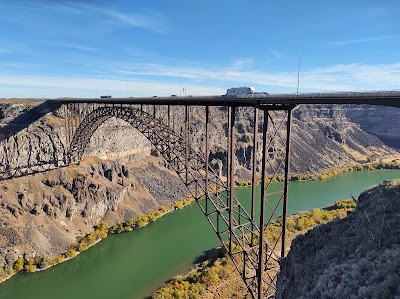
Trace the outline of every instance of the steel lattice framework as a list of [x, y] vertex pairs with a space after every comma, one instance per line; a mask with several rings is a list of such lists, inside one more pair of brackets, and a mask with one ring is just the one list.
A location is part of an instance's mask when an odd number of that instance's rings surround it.
[[[236, 132], [235, 127], [236, 106], [229, 106], [227, 115], [229, 128], [228, 145], [228, 162], [227, 181], [223, 182], [215, 171], [209, 164], [209, 107], [205, 106], [205, 154], [201, 155], [195, 152], [189, 144], [190, 126], [190, 106], [185, 106], [185, 129], [182, 135], [175, 132], [169, 125], [171, 122], [170, 109], [168, 105], [167, 123], [156, 117], [155, 106], [152, 114], [136, 107], [119, 105], [101, 106], [87, 105], [83, 108], [78, 104], [68, 104], [70, 113], [65, 122], [72, 128], [77, 128], [72, 138], [67, 136], [71, 141], [66, 164], [79, 162], [92, 135], [103, 122], [112, 117], [125, 120], [145, 136], [160, 153], [186, 185], [229, 254], [252, 296], [256, 298], [269, 298], [275, 294], [276, 277], [279, 267], [279, 261], [285, 254], [285, 236], [287, 200], [287, 190], [290, 141], [291, 112], [295, 105], [263, 107], [262, 153], [261, 182], [261, 200], [256, 198], [256, 159], [253, 159], [253, 184], [251, 206], [248, 210], [234, 195], [235, 151]], [[254, 106], [254, 132], [253, 157], [257, 155], [258, 116], [260, 109]], [[279, 231], [277, 239], [270, 240], [265, 236], [264, 227], [273, 223], [275, 232]], [[268, 151], [273, 145], [274, 151]]]

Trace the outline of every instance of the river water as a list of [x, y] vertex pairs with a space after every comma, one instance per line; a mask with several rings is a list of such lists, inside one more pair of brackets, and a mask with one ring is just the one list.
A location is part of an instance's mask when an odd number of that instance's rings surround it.
[[[207, 221], [195, 203], [183, 209], [174, 212], [163, 217], [143, 228], [133, 232], [110, 236], [73, 259], [44, 271], [34, 273], [26, 275], [17, 275], [0, 285], [0, 299], [72, 299], [141, 299], [153, 291], [166, 280], [184, 271], [201, 258], [204, 252], [220, 245], [219, 241]], [[359, 195], [365, 188], [377, 184], [386, 179], [400, 178], [400, 171], [363, 171], [344, 174], [322, 181], [298, 182], [291, 182], [289, 188], [289, 203], [288, 210], [290, 214], [300, 211], [327, 206], [339, 200]], [[249, 201], [251, 194], [251, 188], [237, 188], [234, 194], [242, 201]]]

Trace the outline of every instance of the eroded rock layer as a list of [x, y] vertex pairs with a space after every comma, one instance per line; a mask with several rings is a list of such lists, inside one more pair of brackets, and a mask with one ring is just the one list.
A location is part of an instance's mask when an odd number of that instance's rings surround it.
[[66, 252], [72, 244], [76, 242], [76, 237], [83, 235], [91, 231], [93, 226], [103, 220], [110, 225], [122, 222], [163, 206], [172, 204], [176, 201], [187, 196], [187, 190], [183, 183], [170, 171], [162, 166], [163, 162], [158, 158], [150, 157], [133, 165], [91, 158], [84, 159], [79, 165], [69, 166], [37, 174], [0, 182], [0, 267], [12, 266], [18, 256], [25, 254], [30, 255], [51, 256]]

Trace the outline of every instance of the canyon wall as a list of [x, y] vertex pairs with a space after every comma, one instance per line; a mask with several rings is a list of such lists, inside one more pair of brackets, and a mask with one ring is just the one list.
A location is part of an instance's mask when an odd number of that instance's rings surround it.
[[[123, 121], [111, 118], [97, 129], [85, 151], [85, 159], [77, 165], [65, 166], [66, 143], [65, 120], [59, 110], [48, 114], [49, 107], [40, 101], [2, 101], [0, 107], [0, 173], [17, 174], [22, 177], [0, 181], [0, 266], [10, 266], [21, 254], [36, 255], [52, 255], [64, 252], [77, 237], [90, 231], [93, 225], [102, 220], [110, 224], [120, 222], [164, 205], [170, 204], [186, 196], [187, 190], [177, 176], [166, 168], [163, 159], [151, 156], [151, 144], [143, 135]], [[398, 123], [400, 114], [399, 109], [383, 107], [363, 106], [311, 106], [305, 105], [297, 108], [293, 113], [293, 123], [291, 173], [316, 173], [339, 167], [362, 162], [373, 156], [391, 159], [399, 153], [387, 145], [393, 145], [385, 139], [394, 140], [400, 135], [391, 125]], [[238, 108], [236, 115], [237, 140], [235, 149], [237, 170], [236, 175], [238, 180], [250, 178], [252, 159], [253, 110], [249, 108]], [[227, 109], [223, 107], [211, 107], [210, 140], [211, 149], [210, 162], [216, 168], [222, 167], [222, 175], [226, 169], [227, 126], [226, 119]], [[191, 146], [201, 154], [204, 149], [204, 136], [205, 128], [204, 109], [196, 107], [191, 109]], [[172, 108], [174, 119], [170, 124], [177, 132], [184, 133], [184, 107]], [[156, 117], [166, 120], [166, 108], [162, 107], [156, 111]], [[262, 114], [258, 126], [258, 142], [261, 146]], [[261, 152], [256, 161], [261, 165]], [[24, 171], [34, 174], [24, 176]]]

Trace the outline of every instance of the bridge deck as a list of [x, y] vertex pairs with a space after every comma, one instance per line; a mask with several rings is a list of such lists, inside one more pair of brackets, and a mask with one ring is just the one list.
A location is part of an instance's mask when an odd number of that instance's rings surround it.
[[51, 101], [59, 101], [62, 103], [89, 103], [112, 104], [140, 104], [163, 105], [178, 105], [211, 106], [244, 106], [283, 105], [314, 104], [364, 104], [400, 107], [400, 91], [373, 91], [371, 92], [342, 92], [320, 93], [282, 94], [263, 94], [245, 95], [233, 98], [224, 96], [186, 96], [156, 97], [141, 97], [119, 98], [62, 98], [54, 99]]

